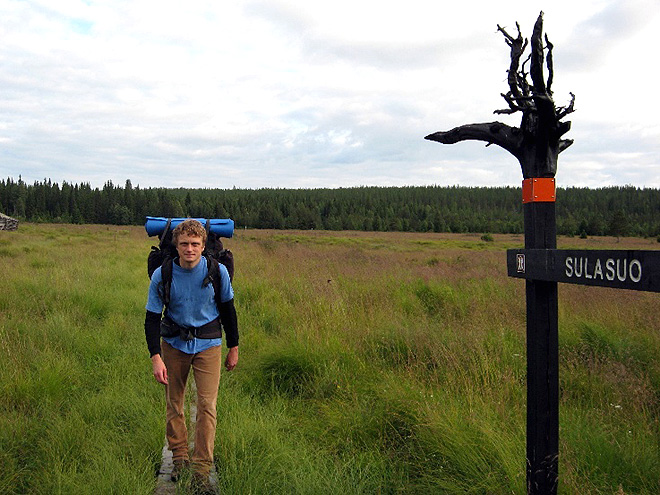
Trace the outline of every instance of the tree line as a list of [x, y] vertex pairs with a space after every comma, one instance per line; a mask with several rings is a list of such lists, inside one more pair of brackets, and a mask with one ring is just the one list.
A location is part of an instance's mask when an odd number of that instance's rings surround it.
[[[48, 179], [28, 184], [20, 178], [0, 180], [0, 211], [23, 221], [92, 224], [143, 225], [147, 216], [221, 218], [231, 218], [239, 228], [441, 232], [474, 233], [523, 233], [521, 191], [520, 187], [467, 187], [451, 186], [359, 187], [332, 189], [201, 189], [140, 188], [127, 179], [123, 187], [107, 181], [102, 188], [92, 188], [89, 183], [73, 184], [64, 181], [61, 185]], [[660, 235], [660, 193], [659, 189], [625, 186], [594, 189], [569, 187], [557, 189], [557, 232], [563, 235], [604, 235], [653, 237]]]

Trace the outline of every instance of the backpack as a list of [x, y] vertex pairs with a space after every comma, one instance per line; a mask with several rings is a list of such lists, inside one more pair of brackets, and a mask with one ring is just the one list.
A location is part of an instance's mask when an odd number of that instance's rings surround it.
[[[176, 248], [172, 242], [171, 218], [168, 218], [167, 223], [159, 239], [159, 246], [151, 246], [151, 251], [147, 258], [147, 269], [150, 279], [156, 268], [161, 267], [162, 282], [159, 288], [160, 295], [166, 307], [169, 305], [173, 261], [178, 255]], [[203, 282], [204, 287], [212, 282], [216, 297], [216, 302], [218, 304], [221, 291], [219, 267], [218, 263], [222, 263], [226, 267], [230, 277], [230, 281], [233, 281], [234, 269], [234, 263], [232, 251], [224, 248], [219, 235], [210, 231], [210, 222], [208, 219], [205, 226], [207, 234], [205, 248], [202, 254], [207, 263], [208, 273]]]

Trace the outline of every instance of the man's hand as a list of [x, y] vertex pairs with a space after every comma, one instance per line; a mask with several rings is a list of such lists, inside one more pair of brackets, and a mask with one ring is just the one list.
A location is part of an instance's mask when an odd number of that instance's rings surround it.
[[227, 356], [225, 362], [225, 366], [228, 371], [232, 370], [236, 367], [238, 360], [238, 346], [234, 346], [236, 347], [229, 348]]
[[160, 355], [161, 354], [155, 354], [151, 357], [153, 370], [153, 374], [156, 380], [160, 383], [167, 385], [168, 383], [168, 378], [167, 369]]

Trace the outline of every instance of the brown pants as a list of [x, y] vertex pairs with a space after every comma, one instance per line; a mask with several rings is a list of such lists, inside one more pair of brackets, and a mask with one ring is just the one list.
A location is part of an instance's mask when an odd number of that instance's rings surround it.
[[221, 346], [213, 347], [196, 354], [186, 354], [161, 341], [162, 357], [168, 373], [168, 384], [166, 388], [167, 421], [166, 434], [169, 449], [173, 452], [173, 461], [188, 460], [188, 439], [184, 411], [184, 399], [186, 384], [189, 372], [192, 366], [197, 392], [197, 409], [194, 447], [192, 461], [194, 471], [200, 474], [209, 475], [212, 464], [216, 427], [216, 406], [221, 366]]

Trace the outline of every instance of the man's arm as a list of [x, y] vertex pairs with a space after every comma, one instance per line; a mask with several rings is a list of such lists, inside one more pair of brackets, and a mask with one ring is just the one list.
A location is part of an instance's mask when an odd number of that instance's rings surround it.
[[160, 383], [167, 384], [168, 382], [167, 370], [160, 354], [160, 327], [161, 315], [147, 310], [145, 320], [145, 335], [151, 358], [154, 377]]
[[232, 348], [238, 346], [239, 342], [239, 337], [236, 312], [233, 299], [220, 304], [218, 308], [223, 329], [224, 329], [226, 340], [226, 344], [228, 348]]
[[229, 350], [225, 362], [225, 366], [228, 371], [232, 370], [236, 367], [238, 360], [238, 350], [239, 336], [238, 331], [237, 318], [233, 298], [228, 301], [224, 302], [219, 305], [220, 318], [224, 329], [226, 340], [226, 344]]
[[152, 357], [157, 354], [160, 354], [160, 330], [161, 314], [160, 314], [146, 310], [145, 324], [144, 324], [146, 340], [149, 352]]

